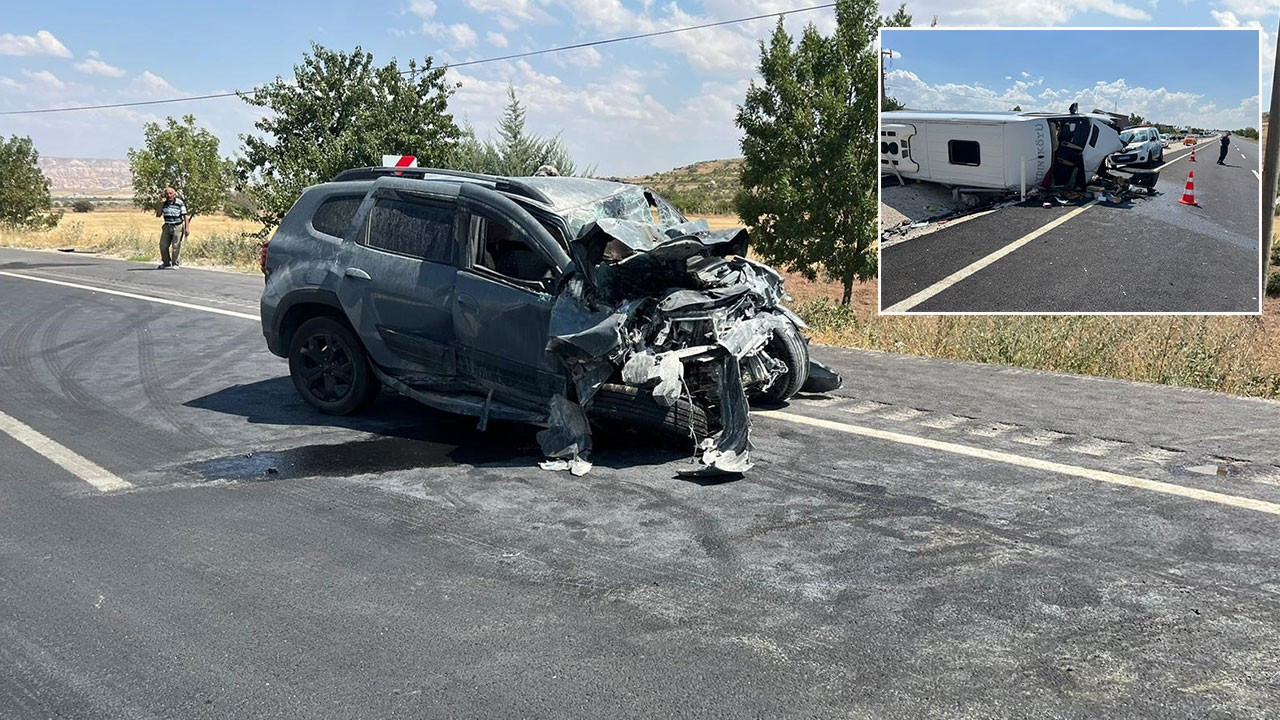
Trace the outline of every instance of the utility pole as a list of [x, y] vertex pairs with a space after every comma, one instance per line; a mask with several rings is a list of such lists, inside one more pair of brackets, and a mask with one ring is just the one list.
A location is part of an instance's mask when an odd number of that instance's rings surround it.
[[883, 49], [880, 52], [880, 72], [881, 100], [882, 104], [887, 99], [887, 95], [885, 83], [885, 59], [890, 58], [891, 60], [893, 52], [891, 50]]

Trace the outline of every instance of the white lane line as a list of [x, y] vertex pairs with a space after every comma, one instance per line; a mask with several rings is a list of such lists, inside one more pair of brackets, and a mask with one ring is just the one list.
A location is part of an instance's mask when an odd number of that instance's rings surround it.
[[1252, 170], [1251, 171], [1260, 182], [1260, 178], [1261, 180], [1259, 173], [1255, 170], [1250, 169]]
[[131, 489], [135, 486], [5, 413], [0, 412], [0, 430], [102, 492], [113, 492]]
[[205, 306], [152, 296], [57, 280], [7, 271], [0, 271], [0, 276], [4, 276], [40, 282], [139, 300], [244, 319], [253, 320], [260, 320], [259, 315], [240, 312]]
[[1190, 153], [1188, 153], [1169, 160], [1161, 165], [1154, 168], [1155, 171], [1159, 171], [1179, 161], [1190, 157]]
[[976, 273], [1097, 204], [1099, 200], [1095, 199], [1009, 244], [914, 294], [882, 310], [883, 313], [904, 312]]
[[940, 441], [816, 418], [780, 411], [753, 411], [752, 415], [857, 435], [1000, 463], [1076, 477], [1255, 511], [1280, 516], [1280, 504], [1114, 473], [949, 442]]

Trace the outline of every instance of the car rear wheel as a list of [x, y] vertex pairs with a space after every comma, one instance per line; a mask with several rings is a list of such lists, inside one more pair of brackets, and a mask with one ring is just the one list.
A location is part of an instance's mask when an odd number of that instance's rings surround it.
[[767, 404], [779, 404], [787, 400], [800, 391], [808, 378], [810, 360], [807, 345], [799, 330], [792, 323], [787, 322], [784, 328], [774, 331], [765, 349], [769, 356], [782, 361], [786, 367], [786, 371], [775, 379], [772, 384], [756, 395], [756, 399]]
[[710, 434], [710, 423], [705, 409], [695, 404], [688, 397], [680, 397], [671, 407], [664, 407], [654, 399], [651, 391], [619, 384], [604, 384], [598, 390], [589, 404], [587, 410], [590, 417], [613, 429], [655, 430], [674, 442], [678, 439], [700, 441]]
[[353, 332], [342, 322], [332, 317], [321, 316], [305, 321], [293, 335], [288, 356], [291, 377], [298, 393], [308, 403], [325, 414], [344, 415], [350, 414], [371, 403], [381, 388], [381, 384], [374, 375], [363, 347]]

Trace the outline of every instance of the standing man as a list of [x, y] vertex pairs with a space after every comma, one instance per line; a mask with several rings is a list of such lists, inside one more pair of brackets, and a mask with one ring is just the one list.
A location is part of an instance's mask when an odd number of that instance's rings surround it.
[[160, 253], [162, 262], [157, 269], [175, 268], [179, 266], [178, 255], [182, 241], [188, 231], [190, 216], [184, 202], [173, 187], [165, 187], [163, 199], [155, 214], [164, 219], [160, 241]]
[[1225, 131], [1225, 132], [1221, 139], [1220, 152], [1219, 159], [1216, 164], [1225, 165], [1224, 161], [1228, 151], [1230, 131]]

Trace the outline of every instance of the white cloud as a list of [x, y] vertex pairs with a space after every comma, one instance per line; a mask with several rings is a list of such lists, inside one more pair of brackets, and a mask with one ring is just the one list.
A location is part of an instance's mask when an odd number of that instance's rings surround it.
[[[999, 25], [1010, 26], [1039, 26], [1060, 25], [1070, 22], [1079, 14], [1091, 12], [1120, 19], [1141, 22], [1149, 22], [1153, 19], [1149, 13], [1134, 6], [1112, 0], [1073, 0], [1069, 3], [1058, 0], [922, 0], [908, 4], [908, 9], [919, 25], [926, 25], [932, 17], [937, 16], [942, 27]], [[901, 0], [881, 0], [880, 5], [882, 14], [890, 14], [897, 10]]]
[[504, 48], [508, 47], [509, 43], [508, 39], [504, 34], [496, 32], [486, 32], [486, 39], [490, 45], [495, 47]]
[[559, 67], [596, 68], [602, 65], [603, 55], [592, 47], [584, 47], [553, 54], [552, 59]]
[[67, 58], [73, 57], [71, 53], [53, 34], [41, 29], [35, 36], [9, 34], [11, 33], [0, 34], [0, 55], [32, 56], [45, 55]]
[[1020, 104], [1024, 110], [1065, 111], [1070, 102], [1078, 102], [1082, 110], [1098, 109], [1124, 113], [1136, 113], [1152, 121], [1180, 125], [1236, 128], [1257, 125], [1257, 96], [1244, 99], [1230, 107], [1220, 107], [1203, 93], [1131, 86], [1123, 78], [1097, 82], [1091, 86], [1069, 90], [1044, 89], [1037, 94], [1031, 92], [1044, 82], [1015, 81], [1005, 88], [996, 90], [965, 84], [930, 84], [907, 70], [895, 70], [886, 74], [886, 83], [895, 98], [912, 108], [956, 110], [1006, 110]]
[[83, 73], [108, 77], [122, 77], [127, 74], [124, 69], [110, 65], [96, 57], [91, 57], [82, 62], [73, 64], [75, 68]]
[[131, 81], [129, 88], [133, 94], [158, 99], [170, 98], [180, 94], [178, 90], [162, 77], [146, 70]]
[[528, 23], [544, 24], [553, 22], [553, 18], [536, 3], [532, 0], [466, 0], [466, 4], [472, 9], [483, 14], [490, 15], [504, 30], [513, 31]]
[[[423, 34], [442, 39], [448, 41], [453, 49], [463, 49], [475, 46], [478, 40], [478, 33], [465, 23], [458, 23], [450, 25], [431, 22], [424, 22], [421, 29]], [[441, 56], [440, 60], [447, 61], [448, 59]]]
[[431, 0], [410, 0], [407, 9], [408, 12], [419, 16], [425, 19], [429, 19], [433, 18], [437, 8], [436, 3]]
[[50, 71], [44, 70], [36, 72], [23, 70], [22, 74], [32, 81], [32, 90], [37, 92], [62, 91], [66, 89], [67, 85]]

